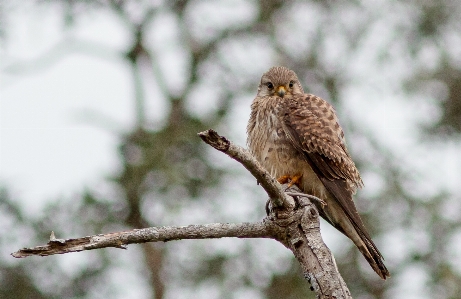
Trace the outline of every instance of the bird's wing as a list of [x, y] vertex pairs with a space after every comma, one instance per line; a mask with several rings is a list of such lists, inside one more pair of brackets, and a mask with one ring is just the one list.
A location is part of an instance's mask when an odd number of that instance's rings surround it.
[[279, 116], [281, 117], [285, 132], [295, 147], [309, 156], [309, 157], [324, 177], [333, 181], [339, 179], [345, 180], [350, 182], [357, 187], [361, 187], [363, 184], [359, 173], [346, 148], [343, 131], [339, 124], [336, 114], [332, 106], [322, 99], [314, 95], [307, 94], [285, 99], [279, 102], [278, 108]]
[[285, 132], [293, 146], [303, 154], [305, 158], [329, 192], [333, 195], [360, 235], [369, 242], [377, 250], [361, 220], [352, 198], [356, 188], [363, 185], [360, 175], [347, 150], [344, 139], [344, 135], [332, 106], [321, 98], [308, 94], [291, 98], [285, 98], [277, 104], [277, 110]]

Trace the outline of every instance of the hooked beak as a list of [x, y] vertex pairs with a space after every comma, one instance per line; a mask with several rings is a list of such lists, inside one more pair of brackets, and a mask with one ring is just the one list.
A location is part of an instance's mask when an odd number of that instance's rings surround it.
[[279, 86], [277, 89], [277, 94], [281, 97], [283, 98], [286, 93], [286, 90], [284, 86]]

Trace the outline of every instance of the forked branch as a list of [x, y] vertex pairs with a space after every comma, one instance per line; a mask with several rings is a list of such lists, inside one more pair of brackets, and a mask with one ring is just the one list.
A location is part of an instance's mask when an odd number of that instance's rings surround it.
[[308, 279], [319, 298], [352, 298], [349, 291], [338, 271], [333, 257], [323, 241], [320, 232], [319, 215], [315, 205], [309, 200], [322, 201], [314, 197], [301, 194], [299, 189], [294, 186], [285, 191], [286, 185], [282, 186], [244, 149], [235, 145], [224, 137], [219, 136], [214, 130], [208, 130], [198, 134], [206, 143], [226, 154], [239, 162], [249, 170], [266, 191], [271, 201], [272, 209], [267, 217], [260, 222], [232, 224], [226, 223], [218, 223], [199, 225], [160, 227], [153, 227], [113, 233], [96, 235], [73, 239], [57, 239], [52, 232], [49, 242], [45, 245], [22, 249], [11, 254], [18, 259], [34, 255], [43, 256], [111, 247], [126, 249], [128, 244], [189, 239], [202, 239], [227, 237], [250, 238], [271, 238], [280, 242], [290, 249], [300, 263], [306, 279]]

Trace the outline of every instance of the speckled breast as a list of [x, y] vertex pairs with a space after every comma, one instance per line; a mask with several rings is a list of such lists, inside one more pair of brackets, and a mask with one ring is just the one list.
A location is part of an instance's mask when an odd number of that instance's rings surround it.
[[271, 174], [275, 179], [285, 175], [293, 176], [302, 174], [301, 189], [307, 193], [322, 197], [325, 193], [325, 188], [304, 157], [303, 153], [297, 150], [291, 143], [284, 131], [277, 115], [274, 104], [269, 99], [262, 103], [255, 102], [252, 106], [252, 112], [247, 129], [248, 136], [247, 143], [251, 152], [256, 158]]

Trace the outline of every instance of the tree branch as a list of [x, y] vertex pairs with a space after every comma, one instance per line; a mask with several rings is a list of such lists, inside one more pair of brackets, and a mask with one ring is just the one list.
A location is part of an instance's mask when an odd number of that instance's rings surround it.
[[221, 136], [215, 131], [211, 129], [198, 133], [199, 137], [206, 143], [239, 162], [254, 176], [264, 189], [268, 195], [274, 207], [284, 207], [287, 209], [294, 209], [294, 202], [292, 198], [287, 196], [279, 183], [272, 177], [268, 171], [264, 169], [256, 159], [246, 150], [234, 144], [226, 138]]
[[311, 195], [302, 194], [296, 186], [288, 188], [285, 194], [283, 187], [266, 172], [261, 166], [246, 150], [233, 144], [224, 137], [219, 136], [215, 131], [209, 130], [198, 134], [207, 143], [243, 164], [257, 179], [269, 195], [273, 204], [269, 215], [260, 222], [252, 223], [227, 224], [218, 223], [199, 225], [160, 227], [154, 227], [90, 236], [74, 239], [57, 239], [52, 231], [50, 240], [46, 245], [29, 248], [24, 248], [11, 254], [18, 259], [34, 255], [44, 256], [110, 247], [126, 249], [128, 244], [189, 239], [203, 239], [229, 237], [248, 238], [271, 238], [280, 242], [290, 249], [301, 265], [305, 277], [311, 284], [318, 298], [352, 298], [348, 289], [337, 269], [333, 256], [323, 241], [320, 232], [319, 214], [316, 207], [311, 200], [324, 204], [322, 200]]
[[[332, 254], [323, 241], [320, 232], [319, 214], [316, 207], [310, 200], [314, 200], [324, 205], [324, 201], [312, 195], [303, 194], [296, 186], [285, 189], [265, 170], [247, 150], [235, 145], [224, 137], [220, 136], [216, 131], [210, 129], [198, 134], [203, 141], [241, 163], [258, 181], [268, 194], [274, 209], [269, 217], [279, 227], [284, 228], [282, 232], [276, 233], [272, 236], [291, 250], [301, 265], [305, 278], [309, 280], [313, 288], [318, 294], [320, 298], [352, 298], [348, 289], [338, 270]], [[291, 197], [286, 195], [296, 196], [299, 207], [296, 210]]]
[[126, 249], [128, 244], [133, 244], [162, 241], [163, 242], [185, 239], [203, 239], [229, 237], [248, 238], [265, 238], [270, 237], [267, 228], [263, 222], [255, 223], [225, 224], [217, 223], [201, 225], [177, 226], [153, 227], [106, 234], [102, 234], [73, 239], [56, 239], [52, 231], [50, 241], [46, 245], [29, 248], [24, 248], [11, 254], [17, 258], [22, 258], [34, 255], [44, 256], [104, 248], [111, 247]]
[[312, 196], [301, 196], [297, 200], [301, 208], [294, 211], [293, 215], [289, 218], [290, 224], [286, 226], [285, 232], [288, 238], [287, 246], [293, 253], [301, 265], [305, 278], [312, 284], [312, 289], [316, 291], [320, 298], [352, 298], [347, 286], [339, 273], [333, 256], [328, 248], [324, 243], [320, 233], [320, 229], [319, 214], [316, 207], [310, 200]]

